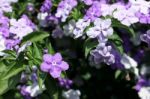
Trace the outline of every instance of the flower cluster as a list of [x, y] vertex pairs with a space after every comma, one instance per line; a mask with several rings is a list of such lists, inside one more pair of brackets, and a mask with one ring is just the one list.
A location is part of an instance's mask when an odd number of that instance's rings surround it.
[[[138, 97], [142, 99], [150, 99], [150, 70], [149, 65], [150, 49], [149, 51], [150, 43], [150, 0], [43, 0], [43, 2], [40, 0], [0, 0], [0, 75], [0, 86], [5, 86], [0, 89], [0, 94], [1, 98], [7, 98], [7, 95], [14, 94], [14, 98], [23, 99], [30, 99], [34, 98], [39, 99], [59, 98], [72, 99], [82, 99], [98, 97], [99, 98], [104, 97], [110, 99], [121, 99], [122, 97], [121, 91], [117, 97], [118, 92], [116, 89], [121, 89], [123, 84], [128, 87], [124, 89], [126, 93], [126, 89], [135, 90]], [[18, 95], [18, 91], [15, 90], [16, 85], [19, 91], [20, 96]], [[91, 91], [96, 86], [99, 87]], [[105, 93], [109, 93], [109, 95], [105, 95]], [[109, 91], [113, 92], [115, 90], [115, 94]], [[91, 67], [89, 66], [97, 67], [95, 68]], [[19, 76], [21, 80], [18, 80]], [[104, 93], [104, 95], [98, 93]], [[13, 92], [8, 90], [13, 90]]]

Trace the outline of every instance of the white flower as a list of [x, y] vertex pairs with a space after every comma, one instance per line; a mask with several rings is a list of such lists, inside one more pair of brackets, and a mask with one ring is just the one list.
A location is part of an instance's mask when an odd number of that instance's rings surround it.
[[48, 25], [46, 20], [45, 20], [48, 15], [48, 13], [46, 12], [44, 13], [38, 13], [37, 18], [39, 21], [40, 26], [45, 27], [49, 26]]
[[74, 30], [73, 29], [73, 33], [75, 37], [76, 38], [77, 38], [81, 37], [84, 33], [85, 28], [90, 25], [90, 20], [79, 19], [77, 23], [76, 21], [76, 26]]
[[121, 62], [125, 67], [127, 69], [129, 69], [133, 67], [134, 68], [136, 68], [138, 64], [137, 63], [135, 60], [126, 54], [125, 53], [122, 57]]
[[139, 11], [144, 14], [148, 14], [149, 13], [150, 5], [150, 1], [142, 0], [130, 0], [131, 6], [131, 8], [135, 10], [135, 11]]
[[66, 99], [80, 99], [80, 96], [81, 94], [79, 90], [75, 90], [71, 89], [65, 92], [63, 92], [63, 97]]
[[0, 0], [0, 13], [1, 11], [4, 12], [12, 12], [12, 8], [9, 2], [8, 2], [4, 0]]
[[109, 19], [105, 19], [105, 20], [98, 18], [94, 21], [94, 27], [90, 28], [86, 33], [88, 37], [89, 36], [91, 38], [95, 38], [100, 35], [104, 36], [104, 38], [111, 36], [113, 34], [113, 30], [111, 26], [111, 20]]
[[130, 25], [138, 22], [139, 20], [135, 15], [135, 11], [133, 9], [129, 8], [129, 9], [124, 8], [122, 9], [118, 9], [113, 13], [113, 17], [117, 19], [123, 24], [127, 26], [131, 26]]
[[30, 93], [31, 98], [32, 97], [35, 97], [40, 94], [45, 90], [45, 85], [42, 86], [42, 88], [41, 90], [38, 84], [39, 83], [35, 83], [31, 86], [27, 86], [25, 90], [26, 90], [26, 92]]
[[139, 97], [142, 99], [150, 99], [150, 87], [142, 87], [138, 93]]
[[75, 27], [75, 20], [73, 20], [69, 21], [69, 23], [67, 25], [63, 26], [64, 32], [65, 35], [68, 36], [72, 36], [73, 35], [73, 31]]
[[112, 16], [113, 12], [116, 8], [114, 5], [105, 4], [101, 4], [101, 10], [102, 16], [107, 16], [108, 15]]
[[[5, 40], [2, 36], [1, 34], [0, 37], [0, 52], [6, 49], [5, 42]], [[2, 53], [1, 52], [1, 54], [2, 54]]]
[[27, 25], [27, 20], [25, 18], [21, 18], [17, 20], [15, 19], [10, 19], [10, 26], [11, 24], [9, 31], [10, 29], [10, 32], [16, 35], [16, 38], [22, 39], [23, 37], [32, 32], [33, 32], [33, 31], [32, 27]]

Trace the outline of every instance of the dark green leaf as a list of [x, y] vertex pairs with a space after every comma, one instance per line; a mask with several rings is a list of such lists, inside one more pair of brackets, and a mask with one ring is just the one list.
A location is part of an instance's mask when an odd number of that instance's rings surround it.
[[49, 36], [49, 33], [45, 32], [36, 31], [38, 32], [34, 32], [29, 34], [23, 38], [22, 43], [23, 44], [28, 41], [35, 42], [40, 41]]

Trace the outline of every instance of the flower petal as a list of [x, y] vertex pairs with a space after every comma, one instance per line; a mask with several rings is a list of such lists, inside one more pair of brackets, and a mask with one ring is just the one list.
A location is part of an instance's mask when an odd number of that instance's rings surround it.
[[43, 62], [40, 67], [41, 70], [45, 72], [48, 72], [51, 67], [51, 66], [44, 62]]
[[52, 62], [52, 55], [48, 54], [46, 54], [43, 56], [43, 60], [48, 63]]
[[61, 68], [56, 67], [52, 67], [54, 68], [51, 68], [49, 72], [52, 77], [55, 78], [59, 78], [61, 74]]
[[68, 63], [64, 61], [63, 60], [59, 66], [62, 70], [67, 70], [69, 67]]
[[53, 61], [57, 62], [61, 62], [62, 61], [62, 57], [60, 53], [56, 53], [53, 57]]

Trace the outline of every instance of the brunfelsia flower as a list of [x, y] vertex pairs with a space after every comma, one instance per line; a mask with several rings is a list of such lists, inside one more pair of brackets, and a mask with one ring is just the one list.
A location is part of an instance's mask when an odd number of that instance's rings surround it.
[[29, 20], [27, 18], [23, 17], [17, 20], [15, 19], [10, 19], [10, 26], [11, 24], [9, 31], [11, 32], [9, 33], [15, 34], [15, 37], [21, 39], [28, 34], [34, 31], [32, 26], [31, 25], [30, 23], [29, 25]]
[[91, 51], [91, 55], [94, 57], [94, 61], [96, 64], [100, 64], [102, 62], [106, 63], [108, 65], [115, 63], [115, 58], [113, 54], [112, 53], [112, 47], [110, 46], [106, 46], [105, 43], [102, 43], [98, 45], [95, 50]]
[[50, 75], [54, 78], [56, 78], [60, 77], [62, 71], [66, 71], [69, 67], [68, 63], [62, 60], [62, 57], [60, 53], [57, 53], [53, 55], [47, 54], [43, 55], [43, 62], [40, 67], [43, 72], [47, 72], [51, 74]]
[[21, 86], [20, 90], [22, 95], [26, 97], [30, 97], [29, 99], [33, 99], [31, 97], [35, 97], [42, 93], [46, 88], [45, 89], [45, 85], [42, 85], [42, 88], [39, 87], [38, 83], [33, 83], [33, 84], [29, 86], [24, 86], [26, 85], [22, 86]]
[[134, 68], [136, 68], [138, 64], [137, 63], [135, 60], [126, 54], [125, 53], [122, 57], [121, 62], [127, 70], [128, 69], [129, 69], [133, 67]]
[[150, 24], [150, 13], [148, 14], [143, 14], [139, 12], [137, 12], [136, 15], [139, 19], [139, 22], [145, 24]]
[[86, 20], [94, 21], [95, 19], [101, 16], [101, 9], [100, 2], [94, 2], [92, 5], [87, 11], [84, 17]]
[[49, 12], [52, 6], [52, 4], [51, 0], [45, 0], [43, 4], [40, 9], [40, 10], [42, 13]]
[[79, 38], [80, 37], [84, 34], [84, 29], [85, 31], [86, 27], [90, 25], [90, 20], [80, 19], [76, 22], [76, 23], [75, 27], [73, 31], [73, 34], [75, 38]]
[[141, 99], [150, 99], [150, 87], [142, 87], [138, 93], [138, 94], [140, 98]]
[[80, 99], [81, 92], [79, 90], [75, 90], [71, 89], [70, 90], [63, 92], [63, 97], [66, 99]]
[[55, 38], [62, 38], [63, 36], [63, 31], [60, 26], [58, 26], [55, 28], [56, 29], [52, 31], [52, 37]]
[[6, 49], [5, 43], [5, 39], [1, 34], [0, 36], [0, 52]]
[[117, 10], [113, 13], [113, 17], [117, 19], [123, 24], [127, 26], [131, 26], [130, 25], [138, 22], [140, 20], [136, 17], [136, 13], [132, 8], [128, 8], [127, 10], [127, 8], [123, 6], [122, 8], [117, 8]]
[[142, 34], [140, 37], [142, 41], [146, 42], [148, 45], [149, 47], [150, 45], [150, 30], [149, 30], [145, 33], [147, 34]]
[[66, 36], [73, 36], [73, 31], [75, 27], [76, 23], [75, 24], [75, 20], [71, 20], [67, 23], [69, 24], [63, 26], [64, 34]]
[[150, 5], [150, 1], [142, 0], [129, 0], [130, 5], [131, 3], [131, 8], [135, 10], [136, 11], [138, 11], [144, 14], [148, 14], [149, 13]]
[[106, 41], [106, 37], [107, 38], [113, 34], [113, 30], [111, 26], [111, 20], [109, 19], [104, 20], [99, 18], [97, 18], [94, 22], [94, 27], [89, 28], [89, 30], [85, 33], [89, 36], [87, 37], [94, 38], [95, 38], [99, 36], [100, 43], [102, 41]]
[[57, 9], [57, 13], [54, 15], [58, 18], [61, 18], [61, 21], [63, 22], [67, 21], [66, 20], [69, 15], [69, 14], [73, 8], [77, 5], [77, 1], [75, 0], [62, 0], [59, 4]]
[[73, 81], [69, 79], [61, 78], [62, 77], [58, 78], [59, 84], [61, 87], [65, 87], [67, 89], [71, 88], [70, 87], [73, 83]]

